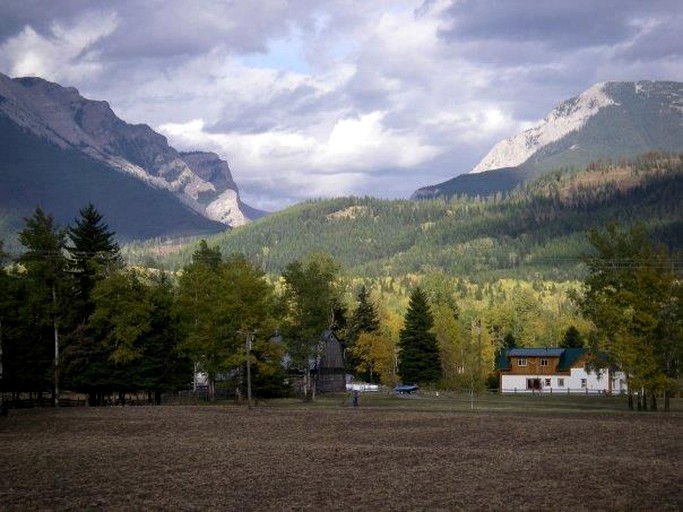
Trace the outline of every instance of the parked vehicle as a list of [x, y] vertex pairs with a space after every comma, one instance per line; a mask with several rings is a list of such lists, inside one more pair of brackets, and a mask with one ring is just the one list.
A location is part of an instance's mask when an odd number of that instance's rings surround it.
[[413, 384], [398, 384], [398, 385], [394, 387], [394, 392], [400, 394], [411, 394], [417, 391], [418, 391], [418, 386]]

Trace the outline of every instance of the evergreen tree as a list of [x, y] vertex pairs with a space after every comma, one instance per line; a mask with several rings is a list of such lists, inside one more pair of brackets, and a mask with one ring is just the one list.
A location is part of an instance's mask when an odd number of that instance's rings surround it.
[[509, 332], [503, 337], [503, 347], [501, 347], [505, 350], [508, 350], [516, 347], [517, 345], [516, 339], [513, 333]]
[[80, 217], [74, 220], [75, 224], [68, 229], [68, 234], [71, 244], [68, 248], [70, 260], [69, 270], [76, 277], [76, 288], [78, 295], [78, 303], [75, 308], [80, 316], [77, 321], [85, 322], [92, 309], [90, 302], [90, 295], [97, 280], [122, 267], [122, 262], [119, 245], [115, 240], [115, 233], [109, 230], [108, 225], [103, 221], [103, 217], [91, 203], [79, 212]]
[[88, 324], [90, 315], [96, 310], [91, 295], [97, 283], [123, 267], [119, 247], [115, 240], [115, 234], [109, 229], [102, 216], [91, 203], [79, 211], [79, 216], [67, 230], [67, 236], [70, 242], [67, 246], [68, 258], [67, 270], [71, 274], [73, 283], [73, 299], [70, 304], [69, 315], [70, 330], [65, 340], [64, 362], [66, 382], [74, 388], [88, 393], [90, 405], [100, 405], [120, 379], [115, 376], [121, 372], [113, 364], [106, 346]]
[[560, 347], [565, 348], [582, 348], [584, 345], [582, 337], [580, 333], [576, 327], [572, 325], [568, 327], [566, 331], [560, 344]]
[[357, 306], [351, 320], [351, 337], [354, 338], [363, 332], [370, 333], [377, 331], [380, 325], [377, 308], [375, 304], [370, 299], [370, 294], [363, 284], [357, 296]]
[[37, 207], [32, 217], [25, 219], [26, 223], [25, 228], [19, 232], [19, 240], [26, 250], [20, 257], [19, 261], [26, 268], [25, 281], [24, 302], [20, 313], [24, 326], [32, 334], [23, 340], [16, 340], [23, 348], [16, 352], [17, 357], [23, 352], [25, 366], [24, 371], [34, 379], [33, 387], [40, 393], [48, 381], [53, 383], [53, 399], [58, 400], [58, 373], [60, 342], [60, 324], [62, 320], [62, 305], [66, 288], [65, 283], [65, 232], [57, 227], [52, 216]]
[[209, 247], [206, 240], [202, 239], [199, 244], [199, 246], [192, 255], [192, 264], [203, 267], [215, 271], [220, 267], [223, 262], [223, 258], [220, 249], [217, 247]]
[[44, 350], [44, 343], [35, 343], [36, 328], [32, 321], [36, 318], [28, 316], [28, 305], [30, 301], [28, 295], [28, 284], [26, 279], [21, 279], [16, 275], [11, 275], [4, 268], [0, 268], [0, 390], [4, 392], [11, 392], [13, 397], [17, 397], [21, 391], [33, 391], [36, 383], [44, 384], [44, 375], [36, 361], [46, 356], [36, 358], [34, 352]]
[[355, 373], [359, 365], [362, 365], [365, 370], [361, 371], [363, 378], [372, 383], [375, 374], [372, 370], [374, 366], [373, 362], [368, 361], [360, 347], [357, 347], [359, 337], [364, 333], [375, 333], [379, 330], [380, 324], [377, 308], [374, 303], [370, 300], [370, 295], [365, 286], [363, 285], [360, 290], [357, 297], [357, 306], [351, 319], [351, 323], [349, 335], [349, 340], [346, 355], [346, 363], [348, 370]]
[[398, 365], [399, 374], [405, 383], [429, 384], [438, 382], [441, 377], [441, 363], [438, 343], [435, 335], [432, 331], [434, 320], [425, 294], [420, 287], [416, 287], [411, 294], [408, 309], [406, 313], [404, 327], [400, 332], [399, 341], [399, 347], [400, 351]]

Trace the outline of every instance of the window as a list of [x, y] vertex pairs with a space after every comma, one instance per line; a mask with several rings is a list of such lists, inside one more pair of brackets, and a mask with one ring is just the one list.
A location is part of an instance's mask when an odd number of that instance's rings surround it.
[[518, 361], [518, 366], [522, 367], [526, 367], [527, 365], [527, 359], [525, 358], [519, 358]]
[[581, 381], [581, 389], [586, 389], [587, 385], [587, 380], [584, 378], [582, 378]]
[[546, 378], [544, 382], [544, 385], [548, 387], [552, 386], [551, 385], [551, 380], [550, 378]]
[[545, 359], [540, 359], [540, 366], [543, 367], [547, 367], [548, 365], [548, 359], [547, 359], [543, 358]]
[[564, 387], [564, 378], [558, 378], [557, 381], [557, 386], [560, 387]]
[[530, 390], [534, 391], [542, 389], [541, 388], [541, 380], [536, 378], [534, 379], [527, 379], [527, 389]]

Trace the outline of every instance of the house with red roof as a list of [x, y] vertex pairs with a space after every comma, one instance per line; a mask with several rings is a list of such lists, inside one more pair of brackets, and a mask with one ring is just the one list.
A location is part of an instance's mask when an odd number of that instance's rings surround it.
[[588, 366], [591, 356], [590, 350], [583, 348], [512, 348], [500, 354], [496, 362], [499, 375], [499, 389], [501, 393], [530, 393], [534, 392], [545, 393], [621, 393], [626, 391], [626, 378], [623, 372], [604, 369], [596, 370]]

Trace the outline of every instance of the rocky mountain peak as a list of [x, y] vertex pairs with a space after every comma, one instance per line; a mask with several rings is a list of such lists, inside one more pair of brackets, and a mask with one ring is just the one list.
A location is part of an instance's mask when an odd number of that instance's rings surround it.
[[683, 83], [670, 81], [640, 81], [636, 82], [607, 82], [594, 85], [578, 96], [562, 102], [534, 127], [497, 143], [471, 172], [458, 175], [441, 183], [420, 188], [412, 196], [416, 199], [457, 195], [488, 195], [509, 190], [548, 171], [565, 168], [581, 168], [594, 161], [627, 158], [652, 151], [676, 153], [683, 151]]
[[563, 102], [538, 124], [532, 128], [502, 141], [495, 145], [492, 149], [471, 172], [477, 173], [495, 169], [519, 166], [529, 159], [533, 154], [543, 147], [560, 139], [571, 132], [579, 129], [594, 115], [601, 109], [615, 103], [605, 90], [606, 83], [600, 83], [593, 86], [579, 96]]
[[0, 74], [0, 113], [24, 129], [61, 148], [75, 150], [106, 164], [114, 170], [132, 175], [151, 186], [171, 191], [184, 204], [207, 218], [232, 226], [244, 224], [248, 220], [241, 210], [238, 190], [227, 163], [212, 153], [189, 153], [181, 154], [168, 144], [167, 139], [144, 124], [132, 125], [118, 118], [107, 102], [85, 99], [74, 87], [64, 87], [36, 77], [10, 78]]

